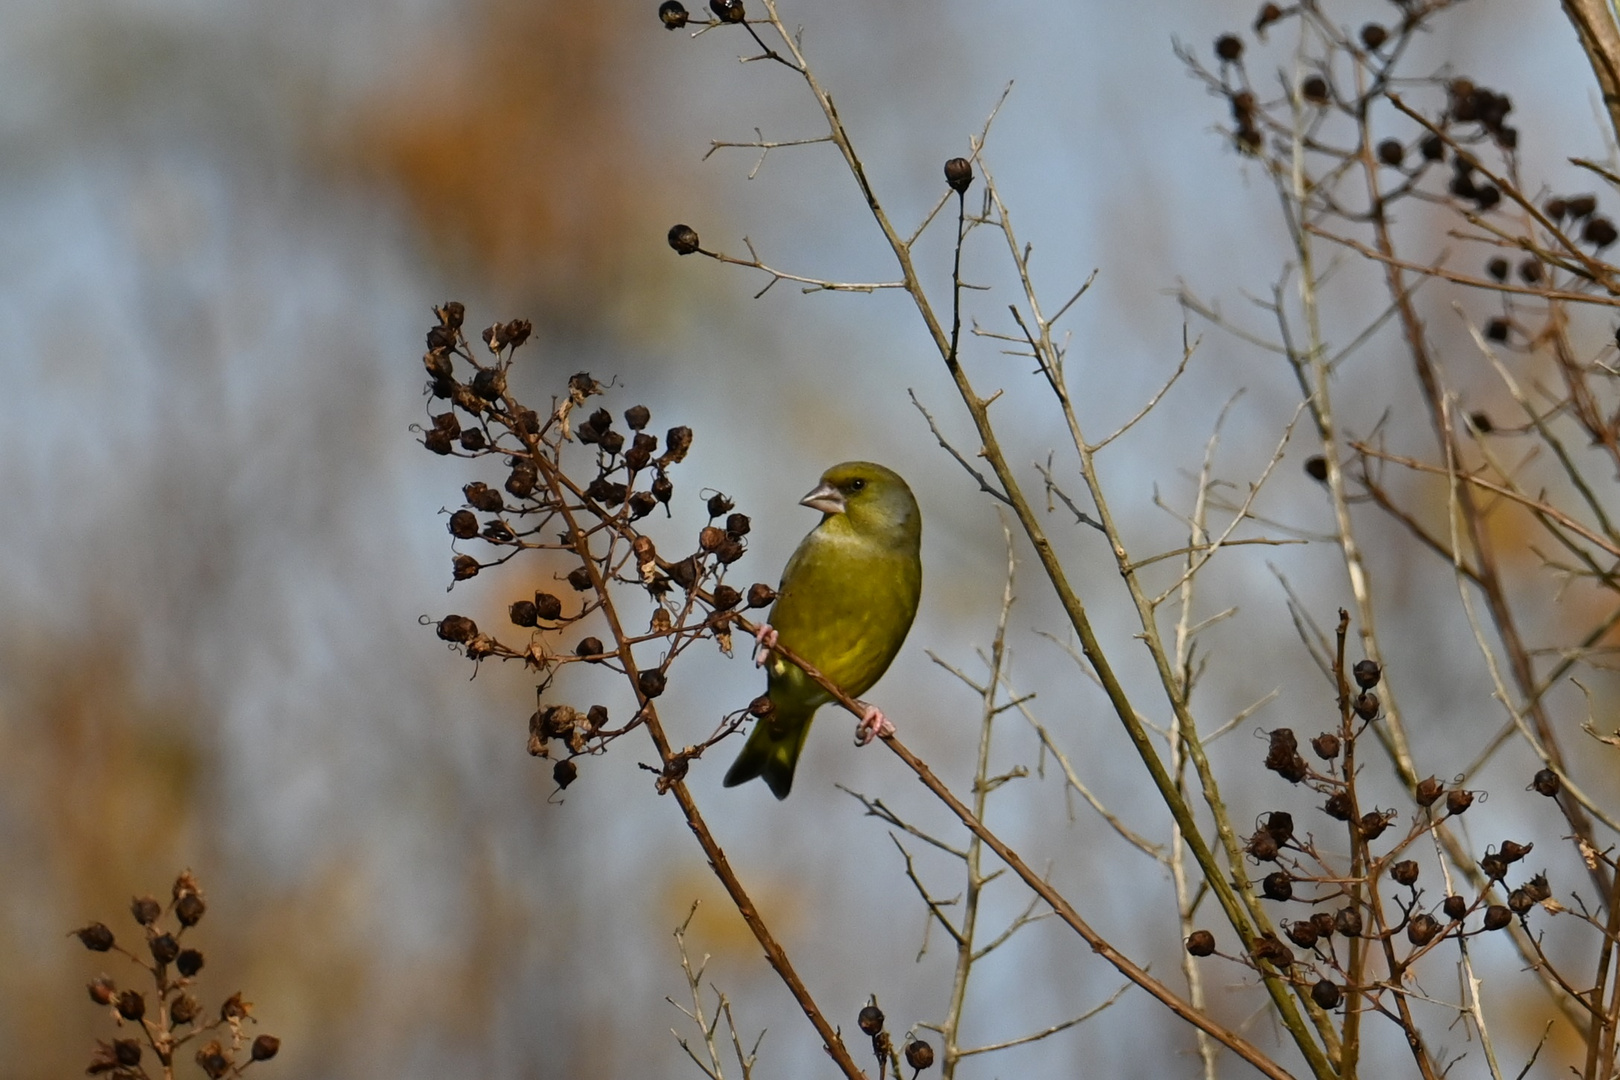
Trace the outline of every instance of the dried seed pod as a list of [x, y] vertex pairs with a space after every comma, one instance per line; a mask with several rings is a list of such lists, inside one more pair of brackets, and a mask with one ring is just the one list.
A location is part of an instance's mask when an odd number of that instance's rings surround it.
[[908, 1043], [905, 1049], [905, 1060], [910, 1067], [919, 1071], [928, 1069], [934, 1063], [935, 1055], [933, 1048], [926, 1041], [915, 1039]]
[[1559, 794], [1561, 787], [1561, 782], [1556, 772], [1545, 768], [1536, 773], [1529, 788], [1539, 794], [1548, 797], [1553, 797]]
[[703, 551], [712, 552], [727, 540], [724, 530], [714, 526], [707, 526], [700, 531], [699, 546]]
[[473, 393], [486, 401], [494, 401], [502, 396], [506, 389], [506, 379], [505, 372], [499, 368], [481, 368], [475, 375], [471, 385]]
[[578, 768], [572, 759], [564, 759], [556, 762], [553, 768], [553, 779], [560, 789], [565, 789], [577, 779]]
[[1566, 201], [1562, 198], [1554, 196], [1545, 202], [1543, 208], [1545, 215], [1555, 223], [1560, 221], [1568, 214], [1568, 207]]
[[1370, 690], [1377, 686], [1381, 680], [1381, 667], [1377, 662], [1370, 659], [1363, 659], [1355, 664], [1353, 668], [1353, 676], [1358, 686], [1365, 690]]
[[1398, 168], [1403, 164], [1405, 150], [1403, 144], [1397, 139], [1384, 139], [1377, 145], [1376, 154], [1379, 161], [1383, 164], [1392, 168]]
[[1324, 732], [1312, 739], [1311, 743], [1313, 750], [1321, 760], [1330, 761], [1336, 759], [1341, 751], [1340, 739], [1336, 734]]
[[1508, 926], [1512, 920], [1512, 914], [1509, 908], [1499, 904], [1488, 906], [1483, 921], [1484, 929], [1490, 931], [1500, 930]]
[[137, 991], [130, 989], [120, 993], [116, 1002], [117, 1010], [122, 1018], [132, 1022], [141, 1020], [145, 1014], [146, 1008], [144, 997]]
[[521, 627], [534, 627], [537, 623], [537, 612], [536, 605], [530, 600], [521, 600], [509, 605], [509, 618], [512, 623]]
[[673, 484], [666, 475], [660, 473], [651, 484], [650, 491], [654, 498], [659, 502], [667, 505], [673, 494]]
[[1346, 906], [1334, 914], [1334, 929], [1341, 936], [1349, 938], [1362, 936], [1363, 926], [1361, 912], [1353, 906]]
[[1321, 938], [1330, 938], [1335, 931], [1335, 915], [1330, 912], [1320, 911], [1312, 914], [1309, 920]]
[[667, 237], [670, 247], [679, 255], [686, 255], [694, 253], [700, 250], [700, 242], [699, 237], [695, 230], [684, 224], [676, 224], [670, 228]]
[[861, 1009], [858, 1015], [858, 1025], [863, 1034], [870, 1036], [877, 1036], [884, 1028], [885, 1016], [881, 1009], [875, 1005], [867, 1005]]
[[469, 539], [478, 535], [478, 521], [475, 515], [470, 511], [464, 509], [457, 511], [451, 515], [447, 523], [447, 529], [451, 534], [459, 539]]
[[1294, 823], [1291, 814], [1283, 811], [1272, 811], [1266, 814], [1262, 827], [1279, 845], [1287, 843], [1294, 836]]
[[761, 608], [773, 603], [777, 595], [775, 590], [763, 583], [755, 583], [748, 588], [747, 595], [747, 604], [749, 608]]
[[251, 1061], [266, 1061], [274, 1058], [279, 1051], [280, 1041], [277, 1037], [265, 1034], [261, 1034], [255, 1038], [250, 1051]]
[[742, 599], [741, 594], [734, 588], [724, 584], [719, 584], [713, 590], [712, 608], [716, 611], [722, 612], [731, 610], [738, 606]]
[[747, 515], [740, 513], [732, 513], [727, 518], [725, 527], [727, 535], [735, 539], [745, 536], [751, 531], [751, 521]]
[[1588, 217], [1596, 211], [1596, 196], [1589, 194], [1585, 194], [1568, 198], [1566, 202], [1568, 216], [1577, 219]]
[[87, 984], [87, 989], [93, 1002], [102, 1006], [109, 1005], [117, 995], [116, 985], [110, 977], [103, 975]]
[[1535, 902], [1521, 886], [1510, 891], [1508, 898], [1508, 907], [1513, 914], [1522, 916], [1535, 906]]
[[1306, 474], [1313, 479], [1319, 482], [1326, 482], [1328, 478], [1328, 468], [1325, 458], [1320, 455], [1314, 455], [1306, 459], [1303, 467]]
[[1342, 821], [1348, 821], [1352, 813], [1352, 804], [1349, 794], [1343, 791], [1338, 791], [1329, 796], [1323, 807], [1324, 812], [1334, 819]]
[[463, 488], [464, 497], [467, 503], [476, 510], [491, 513], [498, 513], [504, 510], [504, 500], [500, 492], [490, 488], [482, 482], [473, 482]]
[[1500, 846], [1499, 853], [1506, 863], [1511, 864], [1521, 860], [1534, 848], [1534, 842], [1522, 845], [1510, 840], [1504, 840]]
[[715, 549], [715, 556], [722, 565], [729, 565], [739, 560], [746, 552], [746, 547], [738, 540], [728, 537]]
[[1487, 264], [1487, 273], [1497, 282], [1505, 281], [1509, 273], [1510, 267], [1507, 259], [1498, 256], [1491, 259]]
[[1551, 898], [1550, 886], [1544, 873], [1538, 873], [1521, 887], [1535, 904]]
[[1306, 101], [1318, 105], [1327, 105], [1330, 100], [1330, 93], [1327, 81], [1319, 75], [1314, 75], [1307, 78], [1302, 85], [1301, 89], [1302, 95]]
[[630, 495], [627, 503], [632, 520], [639, 520], [654, 510], [658, 504], [652, 493], [647, 491], [637, 491]]
[[768, 695], [759, 695], [750, 704], [747, 711], [753, 716], [760, 719], [766, 718], [775, 712], [776, 706]]
[[636, 405], [626, 410], [623, 415], [626, 426], [634, 432], [641, 432], [650, 421], [650, 410], [642, 405]]
[[1444, 140], [1438, 134], [1429, 134], [1420, 141], [1420, 153], [1425, 160], [1437, 162], [1444, 160], [1445, 148]]
[[1214, 50], [1218, 58], [1223, 62], [1236, 62], [1241, 58], [1244, 47], [1242, 40], [1237, 35], [1227, 33], [1220, 36], [1215, 41]]
[[1582, 239], [1600, 249], [1614, 243], [1616, 239], [1620, 239], [1620, 233], [1612, 221], [1606, 217], [1594, 216], [1587, 221], [1582, 231]]
[[1285, 932], [1291, 942], [1301, 948], [1310, 949], [1314, 948], [1320, 937], [1319, 931], [1314, 923], [1308, 920], [1300, 920], [1289, 924], [1284, 924]]
[[1329, 980], [1320, 980], [1311, 987], [1311, 996], [1314, 1003], [1319, 1007], [1325, 1010], [1331, 1010], [1337, 1007], [1342, 1001], [1342, 991], [1336, 984]]
[[742, 0], [710, 0], [710, 8], [722, 22], [731, 23], [742, 23], [746, 17]]
[[119, 1065], [132, 1069], [140, 1064], [143, 1052], [141, 1045], [136, 1039], [131, 1038], [115, 1039], [112, 1045], [115, 1059]]
[[1454, 789], [1446, 793], [1446, 807], [1448, 814], [1455, 816], [1464, 813], [1474, 802], [1475, 797], [1472, 792], [1460, 789]]
[[1186, 951], [1191, 955], [1197, 957], [1206, 957], [1214, 953], [1216, 944], [1215, 938], [1210, 931], [1199, 929], [1189, 935], [1185, 942]]
[[1497, 342], [1507, 341], [1510, 331], [1511, 325], [1507, 319], [1500, 317], [1495, 317], [1488, 321], [1485, 328], [1485, 337], [1489, 340]]
[[948, 187], [959, 195], [963, 195], [970, 187], [974, 178], [974, 171], [971, 163], [967, 158], [956, 157], [948, 160], [944, 165], [943, 170]]
[[200, 1002], [188, 994], [182, 996], [170, 1005], [170, 1018], [176, 1024], [191, 1024], [201, 1012]]
[[1441, 927], [1438, 921], [1428, 914], [1420, 914], [1413, 916], [1407, 927], [1407, 937], [1412, 944], [1419, 947], [1429, 944], [1441, 931]]
[[176, 938], [170, 932], [152, 936], [148, 941], [148, 947], [155, 961], [161, 965], [172, 963], [178, 956], [180, 952], [180, 947]]
[[211, 1080], [219, 1080], [229, 1072], [233, 1064], [217, 1041], [211, 1041], [196, 1052], [196, 1060], [199, 1066]]
[[1542, 263], [1532, 255], [1522, 261], [1519, 267], [1519, 273], [1522, 280], [1527, 284], [1538, 284], [1542, 279], [1544, 274]]
[[1260, 862], [1268, 862], [1275, 861], [1279, 855], [1279, 843], [1266, 829], [1261, 829], [1252, 835], [1245, 847], [1245, 851], [1253, 858]]
[[734, 508], [734, 502], [722, 493], [716, 492], [707, 501], [708, 516], [711, 520], [726, 514]]
[[1262, 893], [1266, 898], [1279, 901], [1286, 901], [1291, 899], [1293, 894], [1293, 884], [1292, 879], [1286, 872], [1276, 871], [1267, 875], [1262, 882]]
[[1378, 696], [1370, 691], [1364, 691], [1354, 698], [1353, 708], [1357, 716], [1364, 720], [1370, 721], [1376, 719], [1381, 705]]
[[610, 507], [624, 504], [629, 493], [626, 485], [610, 481], [603, 477], [598, 477], [586, 487], [586, 495], [600, 504]]
[[525, 319], [514, 319], [503, 328], [503, 334], [509, 346], [514, 349], [520, 347], [528, 340], [532, 333], [532, 321]]
[[535, 593], [534, 605], [537, 619], [548, 621], [558, 620], [562, 614], [562, 604], [560, 599], [554, 595], [546, 592], [539, 592]]
[[205, 962], [204, 955], [197, 949], [182, 949], [175, 960], [177, 971], [184, 977], [189, 978], [195, 976], [202, 968]]
[[453, 451], [452, 437], [442, 430], [433, 429], [426, 432], [423, 437], [422, 445], [437, 455], [444, 456], [449, 454]]
[[1360, 39], [1365, 48], [1369, 50], [1377, 50], [1388, 40], [1387, 30], [1382, 26], [1376, 23], [1367, 23], [1360, 29]]
[[1467, 915], [1468, 903], [1464, 897], [1453, 894], [1446, 897], [1442, 904], [1442, 911], [1451, 921], [1460, 921]]
[[1261, 7], [1254, 24], [1254, 29], [1258, 32], [1263, 31], [1266, 27], [1282, 18], [1282, 12], [1278, 4], [1268, 2]]
[[592, 636], [583, 639], [578, 643], [575, 649], [576, 656], [583, 657], [599, 657], [603, 652], [604, 646], [599, 638]]
[[465, 643], [478, 635], [478, 629], [474, 620], [464, 616], [451, 614], [439, 621], [436, 628], [437, 636], [442, 640], [459, 643]]
[[693, 439], [693, 433], [691, 428], [684, 426], [678, 426], [669, 429], [666, 434], [665, 441], [665, 451], [659, 460], [663, 464], [679, 463], [685, 458], [690, 449]]
[[1491, 881], [1501, 881], [1505, 876], [1508, 865], [1507, 861], [1497, 854], [1488, 854], [1478, 863], [1482, 871]]
[[1444, 785], [1433, 775], [1419, 782], [1415, 790], [1415, 799], [1420, 806], [1429, 807], [1445, 793]]
[[485, 449], [488, 444], [483, 431], [477, 428], [469, 428], [462, 431], [459, 438], [459, 442], [463, 449], [473, 453]]
[[1270, 934], [1264, 934], [1257, 938], [1252, 953], [1255, 960], [1267, 962], [1280, 969], [1285, 969], [1294, 963], [1294, 956], [1291, 950]]
[[1375, 810], [1363, 814], [1358, 823], [1358, 830], [1365, 839], [1370, 840], [1375, 839], [1385, 831], [1391, 820], [1381, 812]]
[[607, 431], [600, 438], [600, 448], [610, 457], [618, 455], [624, 446], [625, 438], [622, 433], [615, 431]]
[[527, 460], [519, 460], [513, 466], [504, 487], [507, 492], [521, 499], [527, 499], [533, 494], [538, 478], [535, 466]]
[[583, 592], [591, 589], [593, 585], [589, 567], [583, 566], [577, 567], [568, 574], [566, 579], [574, 590]]
[[670, 579], [683, 589], [690, 591], [697, 582], [699, 575], [699, 567], [697, 559], [693, 556], [670, 564], [665, 571]]
[[655, 669], [650, 669], [639, 673], [637, 680], [637, 684], [642, 695], [649, 699], [658, 697], [663, 693], [666, 687], [666, 677], [662, 671]]
[[1419, 878], [1420, 870], [1419, 864], [1412, 860], [1403, 860], [1394, 864], [1391, 868], [1391, 877], [1398, 883], [1404, 886], [1412, 887]]
[[162, 910], [161, 903], [153, 896], [143, 896], [132, 899], [131, 904], [131, 913], [137, 923], [143, 926], [151, 925], [160, 917]]
[[1501, 191], [1493, 185], [1487, 183], [1476, 186], [1473, 197], [1480, 211], [1487, 211], [1499, 203], [1501, 198]]

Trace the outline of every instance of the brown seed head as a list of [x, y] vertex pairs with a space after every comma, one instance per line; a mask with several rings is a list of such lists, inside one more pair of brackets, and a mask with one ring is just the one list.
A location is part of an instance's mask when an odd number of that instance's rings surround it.
[[266, 1061], [274, 1058], [279, 1051], [280, 1041], [277, 1037], [265, 1034], [261, 1034], [255, 1038], [251, 1048], [250, 1054], [252, 1061]]
[[1460, 921], [1465, 917], [1468, 909], [1468, 903], [1464, 897], [1453, 894], [1446, 897], [1442, 904], [1442, 911], [1451, 921]]
[[1241, 58], [1244, 48], [1242, 40], [1234, 34], [1223, 34], [1216, 39], [1214, 49], [1217, 56], [1222, 62], [1236, 62]]
[[72, 932], [86, 948], [92, 951], [103, 952], [110, 950], [116, 941], [111, 930], [104, 924], [96, 922]]
[[1491, 931], [1499, 930], [1508, 926], [1512, 920], [1512, 911], [1504, 905], [1497, 904], [1487, 907], [1483, 922], [1484, 929]]
[[861, 1009], [858, 1015], [858, 1025], [863, 1034], [874, 1037], [884, 1029], [885, 1016], [881, 1009], [875, 1005], [867, 1005]]
[[906, 1045], [905, 1052], [905, 1058], [908, 1065], [915, 1070], [921, 1071], [930, 1068], [934, 1062], [935, 1056], [933, 1048], [926, 1042], [922, 1040], [913, 1040]]
[[670, 246], [676, 253], [683, 256], [694, 253], [700, 250], [700, 240], [696, 231], [686, 224], [676, 224], [670, 228], [667, 238]]
[[1325, 1010], [1331, 1010], [1337, 1007], [1342, 1001], [1342, 992], [1336, 984], [1329, 980], [1320, 980], [1311, 987], [1311, 996], [1314, 1003], [1319, 1007]]
[[659, 17], [668, 30], [675, 30], [686, 26], [689, 18], [689, 14], [686, 8], [677, 0], [667, 0], [659, 6]]
[[151, 925], [161, 916], [162, 906], [156, 898], [148, 895], [131, 899], [131, 912], [136, 922], [143, 926]]
[[950, 189], [960, 195], [964, 194], [972, 184], [974, 177], [973, 167], [970, 161], [961, 157], [955, 157], [947, 161], [944, 166], [944, 176]]
[[1531, 783], [1530, 788], [1539, 794], [1548, 797], [1553, 797], [1559, 794], [1561, 787], [1561, 782], [1556, 772], [1544, 768], [1536, 773]]
[[1337, 758], [1341, 749], [1340, 739], [1336, 734], [1324, 732], [1312, 739], [1311, 744], [1314, 752], [1324, 761], [1330, 761]]
[[1185, 944], [1186, 952], [1195, 957], [1205, 957], [1214, 953], [1216, 945], [1215, 938], [1211, 932], [1202, 929], [1194, 931], [1186, 940]]

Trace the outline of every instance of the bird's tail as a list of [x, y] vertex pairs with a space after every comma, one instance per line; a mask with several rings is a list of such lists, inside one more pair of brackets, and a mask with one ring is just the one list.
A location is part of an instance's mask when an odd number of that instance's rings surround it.
[[802, 715], [787, 715], [779, 708], [777, 712], [757, 722], [736, 759], [724, 777], [724, 787], [736, 786], [756, 777], [761, 777], [778, 800], [786, 799], [791, 790], [795, 769], [807, 736], [814, 710]]

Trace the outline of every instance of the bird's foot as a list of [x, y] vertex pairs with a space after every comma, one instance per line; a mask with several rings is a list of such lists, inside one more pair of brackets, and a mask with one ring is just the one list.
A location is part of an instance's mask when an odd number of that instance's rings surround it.
[[754, 635], [758, 646], [755, 653], [754, 662], [756, 667], [764, 666], [772, 649], [778, 644], [778, 632], [769, 623], [760, 623], [757, 628]]
[[864, 710], [856, 730], [855, 741], [856, 746], [865, 746], [875, 738], [887, 738], [895, 734], [895, 727], [880, 709], [866, 702], [856, 701]]

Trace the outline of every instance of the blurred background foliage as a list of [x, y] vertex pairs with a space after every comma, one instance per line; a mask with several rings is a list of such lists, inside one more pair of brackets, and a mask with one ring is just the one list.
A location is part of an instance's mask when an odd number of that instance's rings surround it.
[[[284, 1046], [276, 1075], [366, 1077], [681, 1075], [666, 996], [684, 992], [669, 932], [703, 899], [691, 936], [748, 1033], [764, 1028], [768, 1075], [819, 1076], [819, 1050], [630, 752], [590, 764], [564, 799], [522, 747], [533, 682], [517, 669], [470, 671], [417, 621], [453, 609], [499, 626], [511, 597], [548, 581], [549, 567], [513, 567], [445, 597], [450, 555], [441, 512], [473, 472], [417, 450], [407, 426], [424, 418], [418, 357], [433, 302], [465, 300], [471, 325], [528, 316], [538, 328], [515, 377], [538, 407], [577, 369], [618, 381], [609, 407], [648, 404], [655, 422], [696, 428], [669, 535], [696, 527], [700, 490], [723, 489], [756, 518], [746, 576], [770, 582], [813, 516], [793, 504], [829, 462], [859, 455], [889, 462], [914, 482], [928, 518], [925, 610], [901, 660], [875, 692], [921, 754], [957, 782], [967, 774], [978, 705], [924, 650], [973, 670], [1001, 590], [1000, 526], [905, 399], [912, 387], [954, 436], [967, 430], [908, 307], [894, 296], [803, 295], [706, 262], [675, 259], [662, 234], [689, 221], [709, 245], [813, 274], [863, 281], [893, 277], [852, 186], [824, 146], [773, 153], [751, 182], [748, 150], [703, 157], [710, 140], [819, 134], [799, 84], [768, 65], [739, 65], [736, 37], [666, 34], [655, 5], [523, 0], [10, 0], [0, 18], [0, 291], [11, 319], [0, 411], [0, 933], [0, 1078], [77, 1074], [106, 1025], [81, 988], [100, 968], [65, 933], [94, 917], [125, 928], [124, 905], [190, 866], [209, 893], [207, 981], [221, 994], [242, 988]], [[1017, 83], [989, 153], [1054, 295], [1104, 271], [1073, 322], [1084, 409], [1099, 430], [1127, 416], [1180, 359], [1179, 281], [1238, 312], [1285, 259], [1270, 191], [1213, 131], [1223, 108], [1182, 73], [1169, 45], [1251, 25], [1250, 3], [831, 3], [790, 11], [900, 221], [917, 218], [940, 193], [939, 163], [962, 151], [1009, 78]], [[833, 782], [874, 794], [945, 828], [894, 762], [850, 750], [842, 721], [824, 719], [790, 804], [697, 780], [710, 818], [821, 1001], [847, 1025], [872, 991], [900, 1028], [942, 1013], [949, 959], [937, 950], [916, 961], [925, 919], [886, 835]], [[1570, 182], [1565, 156], [1608, 152], [1574, 36], [1553, 10], [1481, 0], [1449, 18], [1416, 65], [1448, 63], [1515, 95], [1528, 170]], [[1150, 494], [1182, 495], [1218, 405], [1243, 386], [1222, 457], [1236, 477], [1257, 471], [1292, 407], [1291, 377], [1242, 343], [1210, 333], [1189, 381], [1116, 457], [1112, 479], [1144, 542], [1179, 543]], [[1424, 757], [1443, 775], [1461, 770], [1493, 712], [1448, 579], [1376, 521], [1364, 537], [1386, 582], [1386, 632], [1424, 674], [1402, 684]], [[1219, 717], [1279, 686], [1284, 697], [1253, 724], [1309, 729], [1327, 705], [1264, 563], [1274, 560], [1326, 622], [1345, 597], [1335, 555], [1282, 550], [1239, 559], [1205, 603], [1242, 603], [1244, 618], [1216, 636], [1206, 707]], [[1170, 895], [1158, 868], [1130, 855], [1048, 777], [1008, 793], [994, 823], [1053, 873], [1126, 950], [1172, 969], [1177, 941], [1139, 914]], [[1044, 631], [1058, 624], [1029, 577], [1012, 668], [1103, 799], [1149, 834], [1165, 824], [1130, 772], [1106, 766], [1123, 748]], [[1113, 991], [1111, 973], [1037, 926], [974, 982], [969, 1037], [991, 1040], [1064, 1019]], [[1119, 1024], [1168, 1025], [1154, 1006], [1128, 996], [1111, 1021], [1000, 1057], [994, 1069], [1158, 1076], [1188, 1047], [1185, 1031], [1147, 1047], [1117, 1038]], [[696, 660], [666, 698], [696, 739], [758, 691], [752, 668], [717, 656]], [[973, 352], [1024, 461], [1063, 440], [1023, 368], [980, 342]], [[1410, 419], [1402, 367], [1373, 341], [1344, 409], [1363, 433], [1386, 412]], [[1065, 534], [1083, 583], [1137, 675], [1115, 577], [1087, 534]], [[1278, 486], [1279, 513], [1320, 529], [1328, 512], [1296, 465]], [[1334, 334], [1367, 318], [1377, 287], [1352, 283]], [[1223, 745], [1225, 768], [1257, 772], [1260, 752], [1243, 731]], [[944, 231], [920, 250], [936, 284], [949, 280]], [[1566, 610], [1529, 595], [1536, 627], [1554, 640]], [[1523, 759], [1488, 774], [1509, 814]], [[1006, 763], [1036, 764], [1034, 736], [1013, 731]], [[988, 910], [1006, 916], [1024, 905], [1010, 888]], [[1443, 224], [1411, 222], [1418, 238], [1440, 244]], [[1389, 5], [1344, 4], [1349, 25]], [[999, 275], [987, 250], [969, 272]]]

